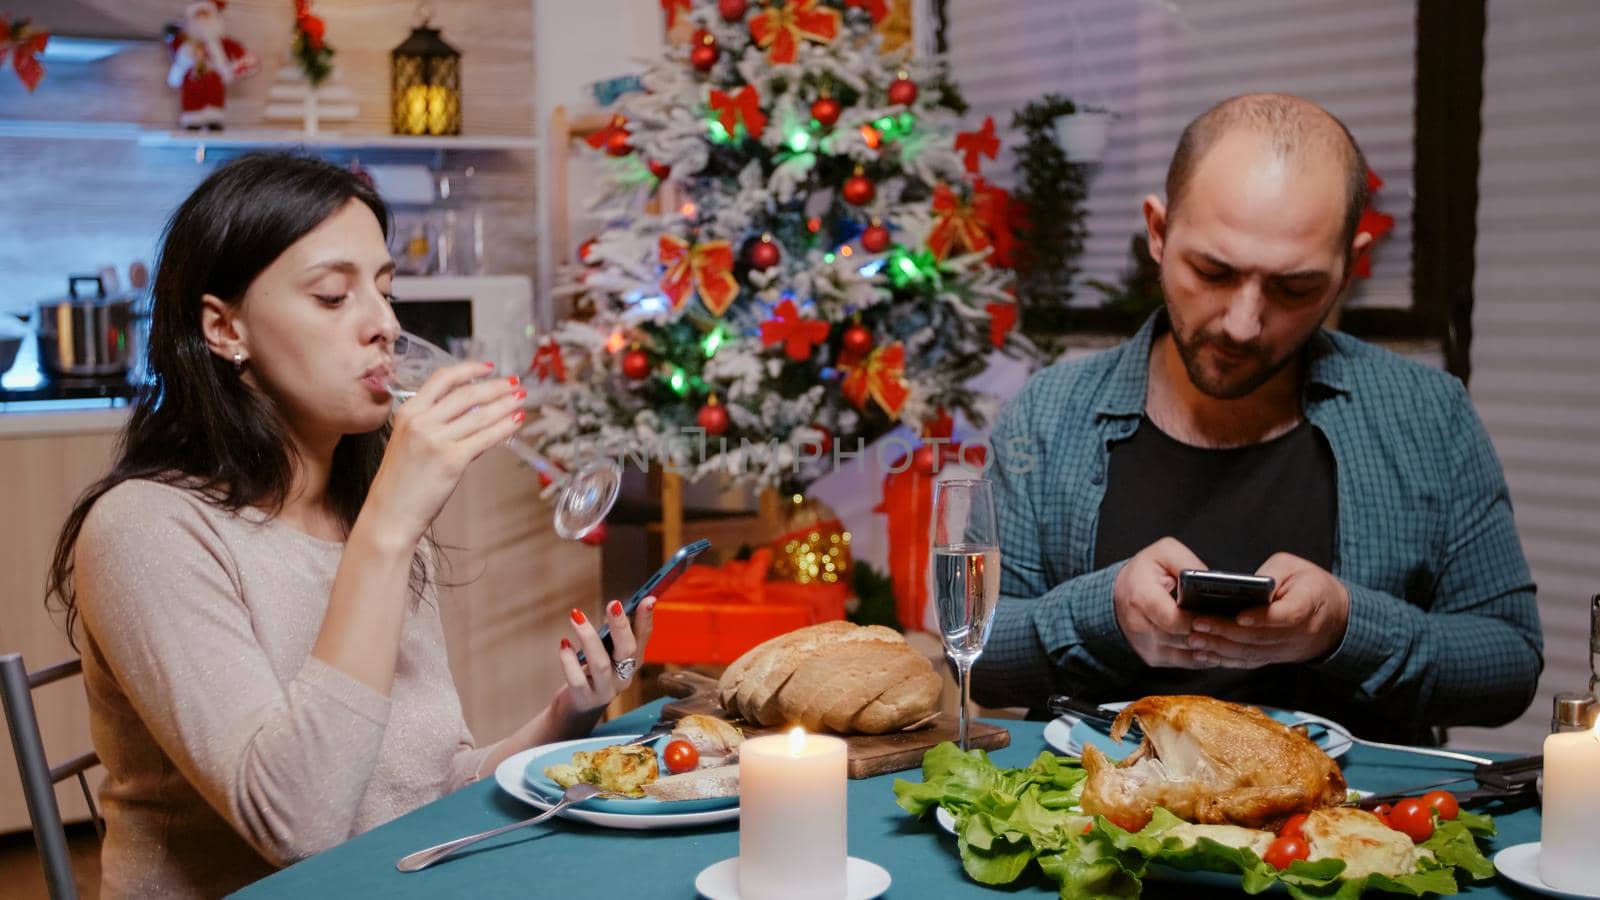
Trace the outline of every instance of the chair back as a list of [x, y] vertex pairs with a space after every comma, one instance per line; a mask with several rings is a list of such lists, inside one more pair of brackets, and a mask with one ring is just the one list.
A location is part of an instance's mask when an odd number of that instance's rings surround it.
[[54, 789], [55, 784], [75, 776], [78, 780], [100, 837], [104, 838], [104, 825], [97, 810], [84, 772], [100, 762], [95, 752], [84, 753], [53, 769], [47, 762], [32, 697], [32, 689], [82, 673], [81, 660], [73, 659], [29, 673], [19, 652], [0, 655], [0, 694], [28, 809], [51, 900], [74, 900], [78, 897], [64, 826]]

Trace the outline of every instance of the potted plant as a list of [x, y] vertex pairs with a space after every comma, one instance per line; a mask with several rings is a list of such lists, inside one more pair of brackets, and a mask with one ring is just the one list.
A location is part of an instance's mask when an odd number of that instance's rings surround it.
[[1101, 108], [1079, 107], [1055, 117], [1053, 124], [1056, 143], [1070, 162], [1084, 164], [1099, 163], [1103, 157], [1114, 115], [1111, 111]]

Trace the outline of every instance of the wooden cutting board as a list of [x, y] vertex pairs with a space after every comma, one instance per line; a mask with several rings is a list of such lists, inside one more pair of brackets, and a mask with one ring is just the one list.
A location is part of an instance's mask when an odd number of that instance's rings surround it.
[[[941, 716], [932, 723], [916, 730], [880, 735], [841, 735], [848, 747], [848, 773], [850, 778], [858, 779], [920, 767], [924, 753], [941, 742], [957, 740], [959, 724], [953, 717]], [[662, 708], [662, 719], [675, 720], [692, 713], [731, 720], [748, 738], [787, 730], [780, 727], [753, 726], [729, 715], [720, 705], [717, 680], [695, 672], [678, 671], [661, 674], [660, 683], [667, 693], [680, 699], [670, 702]], [[1010, 736], [1006, 729], [975, 721], [970, 726], [969, 747], [993, 750], [1009, 746]]]

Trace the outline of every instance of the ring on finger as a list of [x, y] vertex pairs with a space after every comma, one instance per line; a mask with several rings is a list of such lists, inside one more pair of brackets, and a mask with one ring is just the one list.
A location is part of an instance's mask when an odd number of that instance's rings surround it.
[[637, 660], [633, 657], [624, 657], [613, 662], [612, 666], [614, 673], [618, 680], [625, 682], [629, 680], [635, 672], [637, 665]]

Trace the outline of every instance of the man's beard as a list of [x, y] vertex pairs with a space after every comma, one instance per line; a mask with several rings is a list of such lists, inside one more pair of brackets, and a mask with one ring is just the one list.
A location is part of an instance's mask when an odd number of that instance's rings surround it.
[[[1182, 325], [1169, 313], [1173, 339], [1191, 382], [1202, 393], [1219, 400], [1233, 400], [1248, 396], [1274, 377], [1294, 356], [1293, 349], [1281, 359], [1273, 360], [1267, 348], [1258, 344], [1238, 344], [1218, 335], [1198, 334], [1192, 337], [1182, 334]], [[1204, 357], [1203, 352], [1208, 347], [1240, 355], [1230, 358], [1227, 370], [1218, 369]]]

